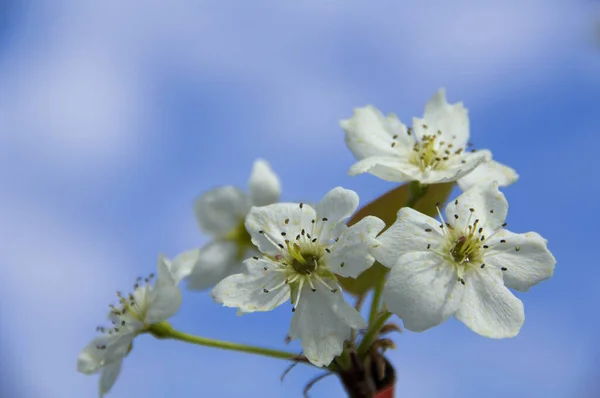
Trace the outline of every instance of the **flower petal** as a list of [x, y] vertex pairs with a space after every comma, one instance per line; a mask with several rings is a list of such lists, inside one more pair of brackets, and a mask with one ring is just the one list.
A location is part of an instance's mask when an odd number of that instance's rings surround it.
[[342, 353], [345, 340], [349, 337], [352, 328], [358, 329], [365, 328], [367, 324], [359, 313], [345, 301], [341, 291], [332, 292], [328, 289], [320, 288], [313, 292], [305, 285], [301, 294], [300, 301], [292, 318], [289, 335], [292, 340], [299, 339], [302, 347], [303, 353], [312, 364], [321, 367], [329, 365], [334, 358]]
[[406, 182], [414, 180], [418, 180], [422, 173], [420, 169], [409, 161], [407, 157], [372, 156], [359, 161], [350, 167], [348, 174], [352, 176], [368, 172], [384, 180], [394, 182]]
[[484, 228], [483, 234], [487, 235], [501, 227], [506, 218], [508, 209], [508, 204], [503, 194], [499, 191], [497, 181], [483, 186], [474, 186], [470, 189], [462, 194], [454, 201], [448, 204], [445, 211], [447, 221], [456, 228], [465, 231], [467, 230], [469, 222], [472, 224], [475, 220], [479, 220], [478, 225]]
[[430, 252], [418, 252], [402, 255], [390, 272], [385, 285], [383, 296], [389, 310], [398, 315], [402, 320], [406, 329], [417, 332], [423, 331], [443, 323], [454, 314], [462, 299], [464, 287], [458, 280], [456, 269], [437, 254]]
[[[511, 185], [518, 180], [519, 176], [515, 170], [507, 166], [492, 160], [490, 160], [481, 164], [468, 174], [458, 180], [458, 184], [461, 190], [465, 191], [476, 185], [486, 185], [494, 181], [498, 182], [499, 186], [503, 187]], [[480, 152], [490, 152], [486, 150], [479, 151]], [[491, 152], [488, 157], [491, 159]]]
[[[401, 123], [395, 115], [391, 114], [387, 118], [375, 107], [369, 105], [362, 108], [358, 108], [354, 110], [354, 114], [351, 119], [341, 120], [340, 123], [345, 132], [345, 138], [347, 146], [358, 160], [373, 156], [385, 156], [394, 157], [398, 155], [401, 151], [405, 151], [412, 147], [413, 142], [407, 134], [407, 127]], [[398, 145], [393, 147], [391, 145], [395, 140]]]
[[168, 319], [177, 313], [181, 305], [182, 300], [182, 296], [180, 288], [176, 286], [172, 286], [164, 285], [166, 286], [157, 287], [154, 292], [153, 299], [147, 311], [145, 318], [145, 323], [150, 325]]
[[431, 125], [431, 130], [435, 131], [440, 130], [444, 138], [449, 137], [455, 137], [453, 139], [457, 147], [464, 147], [467, 143], [469, 139], [469, 122], [468, 111], [461, 102], [453, 104], [449, 104], [446, 99], [445, 88], [437, 91], [432, 98], [427, 103], [425, 107], [424, 118], [427, 124]]
[[122, 360], [118, 360], [114, 362], [105, 366], [102, 370], [99, 382], [99, 396], [102, 397], [106, 394], [108, 394], [115, 383], [121, 371], [122, 365]]
[[252, 207], [246, 219], [245, 225], [252, 238], [252, 243], [257, 246], [262, 253], [272, 255], [276, 255], [280, 253], [280, 247], [285, 247], [285, 237], [280, 233], [287, 232], [290, 236], [295, 235], [304, 229], [309, 231], [312, 227], [312, 220], [316, 218], [315, 210], [311, 206], [303, 204], [283, 203], [278, 203], [261, 207]]
[[359, 198], [357, 193], [351, 190], [345, 189], [341, 187], [336, 187], [327, 193], [315, 207], [316, 215], [320, 221], [320, 236], [322, 242], [338, 236], [332, 236], [332, 231], [335, 231], [337, 225], [351, 216], [358, 207], [359, 202]]
[[[246, 266], [246, 272], [229, 276], [217, 284], [211, 293], [215, 301], [223, 304], [224, 306], [238, 308], [246, 313], [260, 311], [270, 311], [290, 299], [290, 290], [289, 285], [285, 284], [277, 289], [271, 290], [285, 281], [285, 274], [282, 272], [277, 272], [278, 266], [272, 260], [263, 257], [257, 260], [253, 259], [249, 259], [243, 262]], [[268, 289], [266, 293], [264, 289]]]
[[254, 206], [263, 206], [278, 202], [281, 193], [280, 182], [277, 176], [271, 168], [268, 162], [262, 159], [258, 159], [254, 163], [249, 182], [249, 190], [251, 201]]
[[372, 254], [377, 261], [388, 268], [392, 268], [397, 262], [400, 256], [410, 253], [419, 252], [428, 250], [428, 246], [435, 248], [444, 243], [444, 237], [440, 226], [440, 222], [411, 208], [404, 207], [400, 209], [397, 214], [397, 218], [395, 222], [376, 239], [382, 244], [372, 250]]
[[489, 248], [484, 255], [485, 264], [501, 269], [503, 267], [507, 269], [503, 274], [504, 284], [510, 288], [525, 292], [532, 286], [553, 276], [556, 260], [547, 248], [547, 241], [534, 231], [523, 234], [517, 234], [503, 230], [494, 236]]
[[469, 153], [458, 156], [458, 154], [454, 162], [447, 164], [446, 168], [442, 169], [431, 169], [425, 170], [417, 180], [424, 184], [431, 184], [455, 181], [469, 174], [481, 164], [487, 160], [485, 153], [479, 153]]
[[250, 207], [249, 199], [246, 194], [237, 188], [230, 186], [222, 186], [209, 191], [199, 197], [194, 204], [195, 212], [199, 226], [206, 233], [212, 234], [217, 237], [224, 237], [237, 227], [242, 223]]
[[372, 266], [375, 260], [373, 256], [370, 254], [370, 250], [382, 244], [375, 238], [380, 231], [385, 227], [385, 223], [379, 218], [372, 216], [367, 216], [346, 230], [344, 234], [340, 236], [339, 241], [328, 247], [330, 253], [324, 256], [325, 261], [329, 269], [334, 273], [343, 277], [349, 277], [356, 278], [367, 269]]
[[104, 334], [93, 339], [79, 354], [77, 364], [77, 370], [82, 373], [88, 375], [96, 373], [106, 364], [119, 360], [125, 356], [129, 352], [129, 348], [134, 337], [134, 334], [120, 332], [112, 335]]
[[173, 277], [175, 285], [178, 285], [182, 279], [187, 278], [193, 271], [196, 267], [200, 256], [200, 249], [193, 249], [182, 253], [176, 256], [170, 263], [170, 271]]
[[212, 287], [229, 275], [243, 271], [242, 262], [238, 260], [237, 256], [238, 248], [234, 241], [222, 240], [214, 240], [205, 245], [200, 251], [196, 262], [191, 272], [187, 278], [187, 288], [191, 290], [204, 290]]
[[473, 331], [483, 336], [493, 338], [505, 338], [517, 336], [524, 322], [524, 308], [522, 302], [511, 293], [504, 285], [502, 278], [502, 271], [492, 267], [487, 267], [467, 274], [465, 278], [466, 283], [464, 287], [465, 292], [462, 302], [454, 317], [462, 322]]
[[167, 286], [175, 286], [176, 284], [175, 279], [171, 271], [172, 264], [170, 259], [169, 259], [161, 253], [159, 254], [157, 267], [158, 273], [156, 281], [156, 287]]

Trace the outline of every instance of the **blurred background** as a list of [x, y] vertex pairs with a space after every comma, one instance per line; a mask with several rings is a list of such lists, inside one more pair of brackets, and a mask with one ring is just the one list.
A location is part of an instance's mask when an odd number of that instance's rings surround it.
[[[10, 398], [76, 398], [96, 396], [98, 378], [76, 373], [77, 352], [93, 337], [118, 289], [128, 291], [137, 276], [153, 272], [159, 251], [171, 256], [207, 242], [196, 226], [191, 204], [197, 195], [218, 185], [232, 184], [245, 189], [254, 158], [266, 157], [283, 182], [283, 201], [316, 200], [337, 184], [358, 191], [364, 204], [395, 186], [369, 175], [346, 176], [353, 159], [337, 121], [351, 116], [353, 108], [371, 103], [385, 112], [396, 112], [405, 123], [422, 114], [426, 101], [441, 87], [446, 87], [449, 102], [463, 101], [470, 111], [472, 141], [520, 173], [519, 183], [504, 190], [510, 205], [508, 221], [513, 232], [537, 231], [549, 240], [549, 247], [558, 261], [555, 277], [522, 295], [528, 318], [518, 338], [497, 341], [481, 338], [454, 320], [425, 333], [405, 333], [395, 338], [399, 349], [389, 354], [398, 372], [397, 397], [597, 397], [600, 314], [600, 262], [597, 257], [600, 129], [600, 46], [598, 40], [599, 1], [543, 0], [491, 2], [438, 0], [421, 2], [326, 0], [283, 1], [0, 0], [0, 325], [0, 396]], [[301, 397], [304, 384], [319, 372], [300, 365], [280, 382], [286, 362], [143, 337], [138, 338], [110, 397]], [[185, 292], [182, 310], [171, 322], [180, 329], [208, 337], [282, 348], [291, 316], [288, 307], [270, 313], [236, 317], [235, 310], [218, 307], [206, 293]], [[314, 386], [314, 397], [344, 396], [339, 382], [333, 376]]]

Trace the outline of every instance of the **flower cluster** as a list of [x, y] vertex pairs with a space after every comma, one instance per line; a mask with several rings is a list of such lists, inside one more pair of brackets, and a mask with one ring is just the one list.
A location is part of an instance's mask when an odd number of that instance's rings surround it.
[[[398, 202], [397, 220], [388, 227], [380, 218], [368, 215], [349, 226], [347, 220], [358, 210], [359, 198], [356, 192], [340, 187], [332, 189], [314, 206], [303, 203], [279, 203], [280, 182], [266, 161], [259, 159], [254, 164], [249, 183], [249, 195], [233, 186], [218, 187], [196, 199], [195, 212], [200, 228], [214, 239], [203, 247], [179, 254], [172, 262], [160, 255], [156, 283], [151, 283], [153, 276], [138, 281], [130, 295], [118, 294], [119, 305], [110, 307], [111, 328], [98, 327], [102, 334], [85, 347], [78, 358], [78, 370], [86, 374], [101, 372], [100, 396], [108, 392], [119, 374], [123, 358], [129, 354], [135, 337], [142, 333], [156, 333], [157, 327], [177, 312], [181, 303], [180, 281], [186, 278], [188, 289], [196, 290], [212, 289], [211, 294], [215, 301], [238, 310], [238, 314], [268, 311], [289, 302], [292, 310], [289, 338], [300, 340], [304, 358], [317, 367], [326, 367], [344, 352], [348, 339], [357, 335], [356, 331], [365, 329], [364, 336], [378, 333], [344, 297], [340, 278], [357, 278], [377, 261], [390, 271], [381, 283], [384, 308], [401, 318], [406, 329], [419, 332], [440, 324], [452, 316], [480, 335], [492, 338], [508, 338], [518, 334], [524, 322], [524, 305], [509, 289], [524, 291], [553, 275], [556, 260], [548, 250], [546, 240], [536, 233], [515, 234], [505, 229], [508, 203], [498, 188], [514, 183], [519, 177], [514, 170], [493, 160], [489, 150], [474, 151], [469, 140], [469, 121], [466, 108], [460, 103], [448, 105], [444, 90], [439, 90], [426, 104], [423, 118], [413, 118], [412, 127], [407, 127], [393, 114], [385, 116], [373, 106], [356, 109], [353, 118], [340, 121], [349, 148], [358, 160], [349, 170], [350, 176], [368, 172], [384, 180], [414, 184], [419, 187], [455, 181], [464, 192], [446, 206], [445, 216], [437, 205], [438, 220]], [[420, 189], [415, 195], [426, 195], [426, 189]]]

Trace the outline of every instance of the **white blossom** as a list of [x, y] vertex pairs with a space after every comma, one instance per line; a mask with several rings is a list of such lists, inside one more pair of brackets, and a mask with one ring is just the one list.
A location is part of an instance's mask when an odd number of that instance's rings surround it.
[[158, 262], [158, 275], [154, 284], [150, 284], [154, 277], [153, 273], [146, 279], [138, 278], [131, 293], [127, 295], [116, 293], [120, 303], [116, 306], [111, 305], [109, 316], [112, 326], [108, 327], [99, 326], [96, 330], [102, 333], [89, 343], [78, 356], [77, 368], [79, 372], [90, 375], [101, 371], [99, 386], [99, 396], [101, 397], [108, 393], [114, 384], [120, 372], [123, 358], [130, 352], [134, 338], [138, 335], [147, 331], [150, 325], [160, 322], [169, 318], [177, 312], [181, 304], [181, 292], [178, 286], [180, 279], [177, 275], [172, 274], [171, 269], [177, 267], [177, 258], [172, 262], [160, 254]]
[[246, 226], [261, 254], [245, 261], [246, 272], [230, 276], [219, 283], [212, 292], [214, 299], [228, 307], [234, 307], [245, 313], [271, 310], [291, 299], [294, 313], [289, 334], [292, 339], [299, 338], [305, 355], [309, 361], [318, 366], [327, 366], [343, 349], [343, 343], [353, 329], [366, 328], [366, 323], [360, 314], [344, 300], [336, 275], [355, 278], [375, 262], [369, 251], [380, 244], [375, 238], [384, 226], [384, 221], [370, 215], [351, 227], [347, 227], [344, 222], [358, 207], [358, 196], [355, 192], [338, 187], [330, 191], [314, 208], [305, 204], [280, 203], [262, 207], [253, 207], [246, 220]]
[[518, 176], [514, 170], [493, 160], [489, 150], [477, 151], [470, 149], [468, 112], [461, 102], [452, 105], [447, 103], [444, 89], [441, 89], [427, 102], [423, 118], [413, 118], [412, 127], [408, 128], [392, 113], [386, 117], [377, 109], [371, 105], [356, 109], [352, 118], [339, 122], [345, 131], [347, 145], [358, 161], [349, 170], [350, 176], [368, 172], [387, 181], [401, 182], [418, 181], [424, 184], [430, 184], [457, 181], [463, 191], [476, 184], [486, 184], [495, 180], [502, 186], [510, 185], [517, 180]]
[[445, 221], [440, 213], [441, 222], [409, 208], [400, 209], [395, 223], [378, 238], [383, 245], [373, 250], [374, 257], [385, 266], [392, 268], [385, 286], [383, 297], [389, 309], [403, 319], [406, 328], [413, 331], [423, 331], [439, 324], [453, 316], [478, 334], [493, 338], [505, 338], [517, 335], [524, 321], [524, 310], [522, 302], [511, 293], [508, 288], [525, 292], [532, 286], [552, 276], [556, 261], [547, 248], [547, 241], [536, 233], [515, 234], [504, 229], [508, 206], [504, 196], [498, 189], [497, 181], [485, 186], [477, 186], [468, 190], [447, 206]]
[[234, 186], [222, 186], [209, 191], [199, 197], [195, 203], [195, 213], [200, 228], [203, 232], [212, 235], [212, 240], [200, 249], [196, 261], [185, 263], [190, 267], [179, 270], [183, 275], [187, 275], [187, 288], [194, 290], [202, 290], [210, 288], [227, 276], [243, 271], [242, 261], [258, 253], [250, 238], [244, 223], [251, 206], [263, 206], [278, 202], [280, 194], [280, 186], [279, 179], [265, 160], [259, 159], [254, 162], [249, 182], [249, 195]]

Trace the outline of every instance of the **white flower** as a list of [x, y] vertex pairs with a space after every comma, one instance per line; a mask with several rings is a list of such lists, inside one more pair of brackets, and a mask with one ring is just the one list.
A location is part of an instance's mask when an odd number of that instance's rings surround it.
[[132, 293], [126, 296], [117, 293], [120, 302], [118, 306], [112, 306], [108, 317], [113, 326], [109, 328], [101, 327], [97, 328], [102, 334], [87, 345], [79, 355], [77, 366], [78, 371], [85, 374], [94, 374], [101, 371], [99, 386], [99, 396], [101, 397], [108, 393], [114, 384], [120, 372], [123, 358], [130, 352], [134, 338], [138, 335], [147, 331], [150, 325], [166, 320], [177, 312], [181, 304], [181, 293], [178, 284], [180, 279], [171, 273], [171, 267], [175, 266], [176, 258], [173, 264], [166, 258], [160, 254], [158, 262], [158, 274], [154, 286], [150, 284], [153, 274], [144, 280], [140, 277], [135, 285]]
[[266, 161], [259, 159], [254, 163], [249, 182], [249, 195], [234, 186], [223, 186], [207, 192], [198, 198], [195, 203], [195, 211], [198, 223], [202, 231], [213, 236], [213, 240], [204, 246], [200, 251], [196, 263], [188, 262], [189, 268], [181, 270], [182, 274], [189, 274], [187, 288], [195, 290], [202, 290], [212, 287], [226, 276], [243, 271], [242, 261], [258, 253], [250, 238], [244, 224], [246, 216], [252, 206], [263, 206], [278, 202], [280, 194], [280, 184], [277, 176]]
[[330, 191], [314, 208], [305, 204], [280, 203], [264, 207], [253, 207], [247, 218], [246, 227], [263, 256], [245, 260], [246, 272], [230, 276], [218, 284], [211, 293], [216, 301], [230, 307], [237, 307], [241, 312], [269, 311], [291, 299], [294, 313], [289, 334], [292, 339], [300, 339], [304, 354], [316, 366], [327, 366], [343, 349], [343, 344], [353, 328], [366, 328], [366, 323], [360, 314], [344, 300], [336, 275], [355, 278], [375, 262], [368, 250], [380, 244], [375, 238], [384, 226], [384, 221], [370, 215], [348, 229], [344, 222], [358, 207], [358, 196], [355, 192], [338, 187]]
[[413, 127], [407, 128], [393, 113], [386, 117], [372, 105], [356, 109], [353, 118], [339, 122], [346, 133], [346, 144], [359, 161], [350, 168], [349, 175], [355, 175], [368, 172], [384, 180], [398, 182], [418, 181], [424, 184], [458, 181], [459, 186], [464, 190], [475, 184], [486, 184], [493, 181], [498, 181], [502, 187], [511, 184], [517, 180], [518, 176], [514, 170], [492, 160], [491, 152], [485, 151], [469, 152], [469, 121], [467, 109], [461, 103], [447, 104], [444, 88], [440, 90], [427, 102], [423, 118], [413, 118]]
[[423, 331], [444, 322], [452, 315], [478, 334], [494, 338], [503, 338], [517, 335], [524, 321], [524, 310], [522, 302], [509, 291], [507, 287], [525, 292], [532, 286], [552, 276], [556, 262], [546, 245], [547, 241], [536, 233], [515, 234], [504, 229], [508, 206], [504, 196], [498, 189], [498, 184], [494, 182], [485, 186], [473, 187], [446, 207], [446, 220], [438, 221], [409, 208], [400, 209], [396, 222], [378, 238], [383, 245], [373, 251], [374, 257], [385, 266], [392, 268], [384, 290], [384, 299], [389, 309], [403, 319], [406, 328], [413, 331]]

